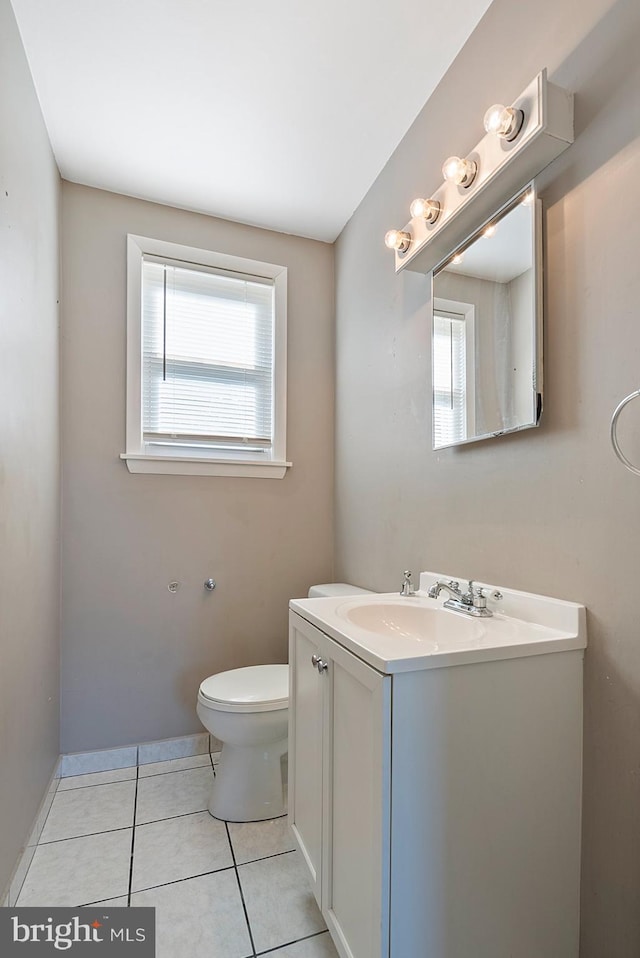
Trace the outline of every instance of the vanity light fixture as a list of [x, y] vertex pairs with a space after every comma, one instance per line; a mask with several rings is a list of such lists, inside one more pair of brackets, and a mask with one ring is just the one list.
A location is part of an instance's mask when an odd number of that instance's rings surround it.
[[549, 82], [543, 69], [508, 107], [495, 103], [484, 116], [489, 129], [473, 149], [466, 152], [466, 158], [449, 157], [441, 170], [444, 180], [430, 195], [429, 203], [439, 203], [437, 219], [429, 221], [417, 205], [412, 204], [410, 221], [399, 231], [392, 231], [393, 240], [386, 245], [395, 251], [395, 271], [407, 269], [425, 274], [450, 259], [452, 250], [460, 248], [468, 237], [477, 231], [479, 224], [491, 222], [497, 210], [526, 187], [548, 164], [573, 143], [573, 95]]
[[484, 129], [489, 134], [495, 134], [509, 142], [513, 141], [519, 134], [524, 122], [524, 111], [520, 109], [516, 109], [499, 104], [493, 104], [486, 112], [484, 118]]
[[435, 223], [439, 216], [441, 209], [441, 205], [439, 201], [432, 199], [417, 198], [411, 203], [410, 210], [411, 216], [415, 218], [422, 218], [428, 223]]
[[476, 162], [468, 159], [455, 156], [451, 156], [444, 163], [442, 169], [442, 175], [446, 181], [463, 187], [468, 188], [474, 181], [478, 171], [478, 166]]
[[385, 236], [385, 245], [390, 249], [403, 253], [407, 251], [411, 243], [411, 233], [404, 231], [392, 229], [388, 231]]

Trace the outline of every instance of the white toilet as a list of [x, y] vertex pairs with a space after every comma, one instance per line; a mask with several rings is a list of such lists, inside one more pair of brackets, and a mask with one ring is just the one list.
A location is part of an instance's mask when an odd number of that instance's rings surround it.
[[[237, 822], [261, 821], [286, 814], [281, 759], [287, 751], [289, 678], [287, 665], [262, 665], [222, 672], [207, 678], [200, 685], [197, 701], [197, 714], [206, 729], [223, 743], [220, 761], [217, 767], [209, 808], [211, 815], [219, 819]], [[359, 594], [368, 591], [343, 583], [333, 583], [310, 587], [309, 598]]]

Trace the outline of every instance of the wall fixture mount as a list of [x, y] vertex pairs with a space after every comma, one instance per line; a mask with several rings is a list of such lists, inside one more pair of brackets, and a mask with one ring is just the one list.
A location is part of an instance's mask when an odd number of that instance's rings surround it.
[[484, 115], [485, 135], [465, 157], [449, 157], [443, 166], [444, 181], [426, 202], [432, 212], [437, 204], [437, 215], [426, 216], [417, 199], [411, 206], [411, 220], [400, 230], [390, 230], [385, 237], [386, 245], [395, 252], [395, 269], [398, 273], [404, 268], [423, 273], [429, 272], [443, 261], [502, 206], [522, 189], [573, 142], [573, 95], [547, 81], [546, 70], [542, 70], [510, 107], [495, 103]]

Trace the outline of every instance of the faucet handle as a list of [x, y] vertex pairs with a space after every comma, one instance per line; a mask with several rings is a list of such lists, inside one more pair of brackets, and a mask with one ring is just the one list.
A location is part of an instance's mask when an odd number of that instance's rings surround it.
[[405, 596], [410, 596], [415, 594], [415, 590], [413, 588], [413, 584], [411, 580], [412, 574], [411, 570], [405, 570], [403, 574], [404, 577], [400, 592], [400, 595]]
[[483, 588], [479, 586], [475, 587], [473, 580], [469, 580], [469, 593], [471, 597], [473, 607], [477, 609], [486, 609], [486, 597]]

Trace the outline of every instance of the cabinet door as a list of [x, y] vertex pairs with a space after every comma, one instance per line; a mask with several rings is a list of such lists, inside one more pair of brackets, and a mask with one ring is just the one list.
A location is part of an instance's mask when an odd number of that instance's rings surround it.
[[327, 639], [326, 652], [328, 667], [324, 682], [325, 712], [323, 799], [324, 811], [322, 897], [323, 915], [342, 958], [381, 958], [388, 955], [389, 942], [390, 784], [390, 717], [391, 677], [382, 675], [332, 641]]
[[312, 663], [312, 656], [319, 653], [317, 638], [323, 635], [295, 614], [291, 612], [289, 639], [290, 686], [289, 707], [289, 761], [288, 820], [309, 869], [314, 894], [321, 907], [322, 769], [323, 745], [323, 690], [326, 683]]

